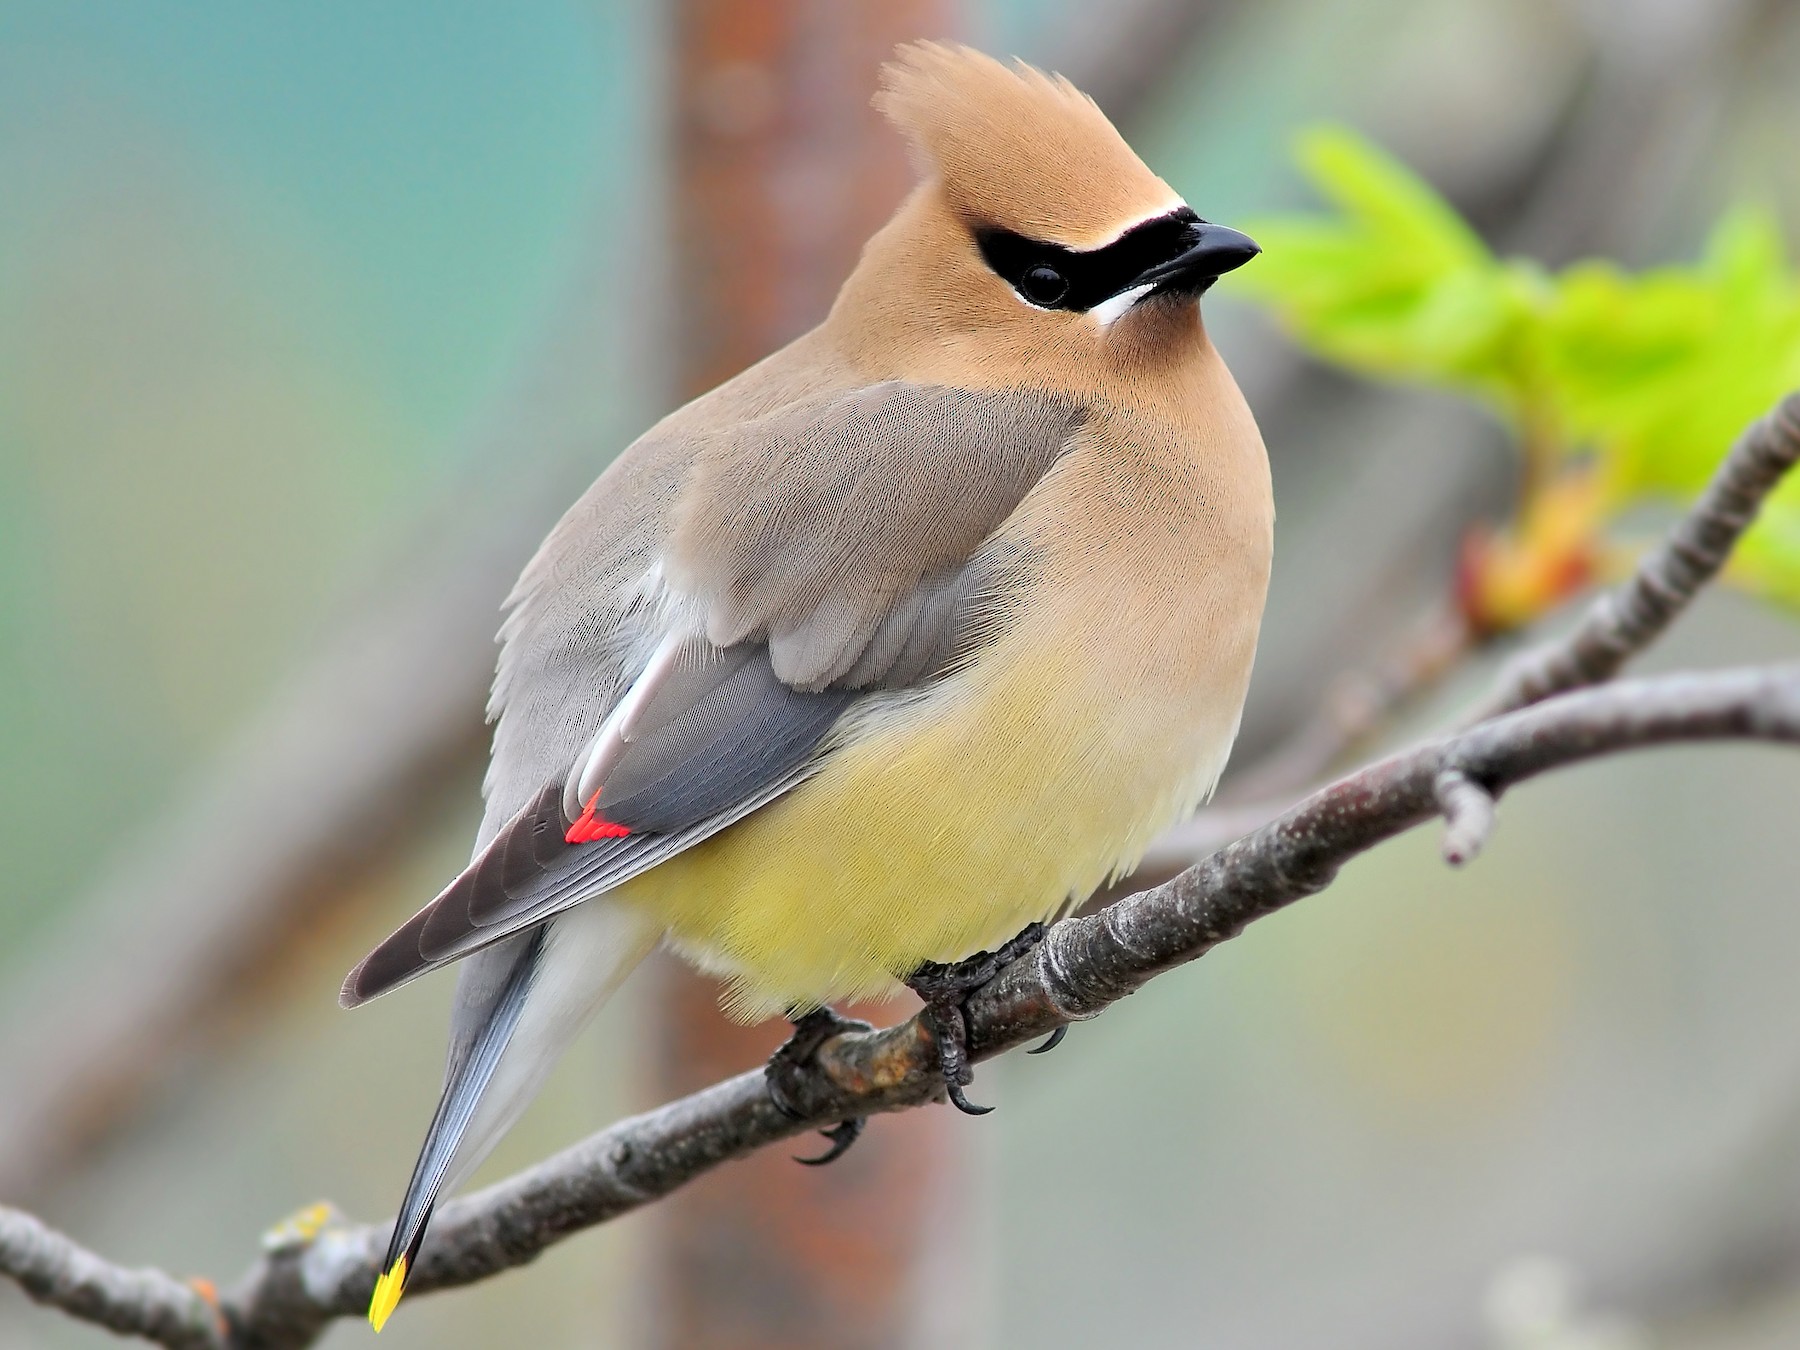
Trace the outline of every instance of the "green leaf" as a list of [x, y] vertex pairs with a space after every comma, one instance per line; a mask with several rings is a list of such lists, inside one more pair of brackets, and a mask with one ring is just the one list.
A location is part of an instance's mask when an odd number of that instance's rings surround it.
[[1446, 384], [1507, 402], [1517, 382], [1515, 362], [1519, 324], [1535, 303], [1539, 280], [1528, 267], [1503, 265], [1440, 195], [1397, 160], [1343, 127], [1321, 127], [1299, 138], [1298, 155], [1311, 185], [1338, 210], [1335, 215], [1277, 217], [1248, 223], [1265, 250], [1255, 267], [1246, 270], [1238, 290], [1269, 305], [1300, 344], [1328, 360], [1372, 376]]
[[[1706, 482], [1738, 433], [1800, 382], [1800, 280], [1787, 259], [1777, 222], [1765, 211], [1738, 208], [1721, 218], [1696, 262], [1632, 273], [1609, 261], [1584, 261], [1553, 275], [1527, 260], [1498, 260], [1446, 201], [1406, 166], [1346, 128], [1322, 126], [1300, 136], [1296, 158], [1329, 212], [1278, 216], [1248, 225], [1266, 250], [1235, 289], [1268, 306], [1297, 342], [1323, 359], [1369, 376], [1458, 390], [1500, 411], [1515, 426], [1537, 468], [1553, 470], [1557, 455], [1592, 457], [1614, 514], [1648, 496], [1688, 499]], [[1800, 607], [1800, 484], [1784, 485], [1744, 544], [1732, 575], [1760, 591]]]
[[1297, 142], [1297, 157], [1310, 182], [1349, 219], [1411, 256], [1426, 271], [1490, 265], [1492, 253], [1452, 206], [1402, 162], [1342, 125], [1320, 125], [1302, 132]]
[[1726, 217], [1715, 230], [1698, 267], [1664, 267], [1633, 276], [1606, 262], [1572, 266], [1558, 281], [1556, 304], [1545, 314], [1541, 340], [1542, 364], [1570, 440], [1601, 453], [1616, 492], [1689, 494], [1706, 481], [1738, 430], [1780, 398], [1800, 374], [1800, 287], [1786, 265], [1772, 221], [1760, 213], [1738, 211]]

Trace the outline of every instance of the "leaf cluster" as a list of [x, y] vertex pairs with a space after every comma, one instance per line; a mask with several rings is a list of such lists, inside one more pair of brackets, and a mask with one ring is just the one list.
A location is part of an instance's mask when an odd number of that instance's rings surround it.
[[[1474, 566], [1570, 579], [1586, 575], [1618, 516], [1649, 499], [1687, 500], [1701, 488], [1740, 428], [1800, 383], [1800, 283], [1771, 216], [1754, 208], [1734, 208], [1717, 224], [1696, 261], [1631, 272], [1609, 261], [1585, 261], [1554, 272], [1528, 259], [1499, 257], [1441, 195], [1399, 161], [1346, 128], [1323, 127], [1304, 133], [1297, 148], [1301, 169], [1330, 210], [1250, 222], [1266, 254], [1242, 273], [1236, 290], [1269, 307], [1296, 341], [1323, 360], [1369, 376], [1461, 392], [1491, 408], [1517, 435], [1526, 490], [1507, 536], [1475, 547]], [[1736, 578], [1766, 594], [1800, 605], [1800, 482], [1775, 497], [1738, 557]], [[1494, 591], [1493, 625], [1513, 626], [1563, 598], [1549, 582], [1542, 594], [1517, 595], [1519, 576], [1474, 577], [1471, 594]], [[1570, 547], [1571, 519], [1584, 513], [1574, 529], [1583, 558], [1534, 556]]]

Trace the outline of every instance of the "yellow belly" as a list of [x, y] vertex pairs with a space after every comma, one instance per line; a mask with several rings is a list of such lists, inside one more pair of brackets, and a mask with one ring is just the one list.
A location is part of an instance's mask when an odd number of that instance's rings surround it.
[[1084, 653], [1050, 652], [1029, 633], [1014, 632], [980, 662], [925, 700], [862, 727], [816, 777], [736, 825], [625, 885], [616, 898], [654, 913], [680, 948], [731, 979], [727, 1009], [744, 1018], [893, 990], [895, 979], [927, 960], [954, 960], [1004, 940], [1031, 921], [1049, 918], [1137, 859], [1156, 832], [1196, 804], [1218, 774], [1236, 724], [1243, 679], [1234, 671], [1227, 690], [1185, 690], [1174, 699]]

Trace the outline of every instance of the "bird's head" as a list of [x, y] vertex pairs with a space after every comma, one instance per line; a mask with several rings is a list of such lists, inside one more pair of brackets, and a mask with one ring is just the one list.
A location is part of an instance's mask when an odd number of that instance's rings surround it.
[[1202, 219], [1132, 151], [1099, 108], [1069, 82], [1017, 62], [1009, 66], [965, 47], [930, 42], [905, 45], [885, 68], [875, 104], [910, 140], [923, 181], [889, 224], [871, 241], [839, 304], [873, 337], [924, 337], [955, 349], [966, 339], [1009, 365], [1084, 362], [1103, 351], [1114, 361], [1149, 354], [1198, 331], [1195, 300], [1221, 275], [1244, 264], [1260, 250], [1246, 235]]

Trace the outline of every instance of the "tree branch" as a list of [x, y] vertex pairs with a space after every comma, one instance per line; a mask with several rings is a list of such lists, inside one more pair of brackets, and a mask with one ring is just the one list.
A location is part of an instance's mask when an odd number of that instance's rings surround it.
[[[1723, 740], [1800, 741], [1800, 664], [1627, 681], [1564, 694], [1394, 755], [1340, 779], [1161, 886], [1129, 897], [1099, 913], [1058, 922], [1040, 947], [1006, 967], [968, 1003], [974, 1057], [986, 1059], [1066, 1023], [1091, 1018], [1166, 970], [1196, 959], [1252, 922], [1327, 887], [1344, 862], [1436, 815], [1449, 814], [1452, 834], [1470, 829], [1469, 792], [1489, 803], [1509, 787], [1547, 770], [1630, 749], [1680, 742]], [[418, 1292], [479, 1281], [529, 1260], [568, 1235], [648, 1204], [719, 1165], [774, 1142], [845, 1119], [922, 1106], [942, 1091], [930, 1032], [918, 1018], [884, 1031], [842, 1036], [826, 1045], [795, 1091], [796, 1121], [773, 1107], [760, 1071], [751, 1071], [640, 1116], [622, 1121], [521, 1174], [442, 1207], [410, 1284]], [[310, 1344], [332, 1319], [364, 1311], [387, 1238], [388, 1226], [335, 1223], [275, 1243], [222, 1304], [230, 1337], [214, 1342], [191, 1319], [194, 1301], [169, 1277], [116, 1270], [29, 1220], [39, 1257], [3, 1265], [38, 1297], [81, 1317], [181, 1346], [228, 1345], [237, 1350], [289, 1350]]]
[[1725, 564], [1737, 542], [1756, 519], [1763, 501], [1800, 457], [1800, 392], [1792, 393], [1742, 434], [1700, 497], [1662, 541], [1640, 560], [1631, 578], [1597, 598], [1571, 634], [1523, 653], [1508, 663], [1494, 692], [1473, 721], [1524, 707], [1556, 693], [1610, 680], [1630, 658], [1653, 643]]
[[30, 1298], [123, 1335], [142, 1337], [179, 1350], [207, 1350], [227, 1344], [221, 1311], [196, 1287], [154, 1269], [133, 1270], [114, 1265], [21, 1211], [0, 1205], [0, 1270], [17, 1282]]

